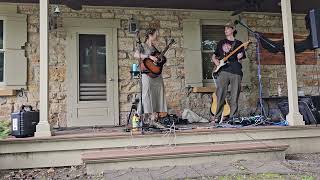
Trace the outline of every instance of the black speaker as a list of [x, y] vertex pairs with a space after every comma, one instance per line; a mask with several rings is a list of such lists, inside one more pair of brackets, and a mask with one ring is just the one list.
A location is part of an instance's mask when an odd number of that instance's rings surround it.
[[312, 38], [312, 42], [313, 48], [320, 48], [320, 9], [313, 9], [309, 11], [310, 29], [311, 34]]

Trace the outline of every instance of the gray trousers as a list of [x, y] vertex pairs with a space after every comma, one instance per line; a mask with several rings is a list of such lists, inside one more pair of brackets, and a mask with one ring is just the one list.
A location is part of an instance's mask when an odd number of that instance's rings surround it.
[[223, 112], [223, 108], [225, 104], [225, 100], [227, 95], [229, 85], [231, 86], [230, 89], [231, 90], [230, 95], [230, 102], [228, 102], [230, 106], [230, 117], [237, 117], [239, 116], [238, 109], [238, 101], [241, 88], [241, 84], [242, 76], [240, 75], [230, 73], [225, 71], [221, 71], [216, 81], [217, 89], [216, 88], [217, 104], [217, 110], [215, 114], [215, 118], [221, 118]]

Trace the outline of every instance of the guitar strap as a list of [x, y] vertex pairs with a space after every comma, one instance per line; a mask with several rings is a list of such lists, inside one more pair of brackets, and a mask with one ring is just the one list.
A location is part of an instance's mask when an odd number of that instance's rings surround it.
[[231, 50], [228, 52], [230, 52], [234, 51], [236, 43], [236, 38], [232, 44]]
[[236, 41], [238, 40], [235, 39], [232, 45], [230, 52], [231, 52], [235, 49]]

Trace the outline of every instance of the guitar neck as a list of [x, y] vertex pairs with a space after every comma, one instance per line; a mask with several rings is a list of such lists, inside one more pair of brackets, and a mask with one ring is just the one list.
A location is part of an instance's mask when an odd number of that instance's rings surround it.
[[167, 45], [163, 51], [161, 52], [160, 56], [164, 56], [164, 55], [168, 50], [170, 45], [171, 44]]
[[226, 61], [239, 50], [243, 47], [244, 47], [244, 43], [242, 44], [238, 47], [225, 57], [224, 56], [223, 60]]

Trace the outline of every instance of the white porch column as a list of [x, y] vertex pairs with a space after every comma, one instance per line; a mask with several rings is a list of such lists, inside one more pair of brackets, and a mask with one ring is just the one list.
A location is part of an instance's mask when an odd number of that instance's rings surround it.
[[296, 66], [294, 46], [293, 30], [292, 21], [291, 5], [290, 0], [281, 0], [282, 17], [283, 27], [284, 41], [285, 49], [286, 71], [287, 75], [288, 95], [289, 109], [289, 113], [286, 118], [289, 123], [290, 126], [303, 125], [304, 125], [303, 117], [302, 116], [299, 112], [298, 104], [297, 83], [296, 70]]
[[51, 136], [51, 130], [50, 126], [48, 122], [48, 16], [49, 0], [41, 0], [39, 1], [40, 7], [40, 121], [38, 125], [37, 124], [36, 132], [35, 136], [40, 137]]

